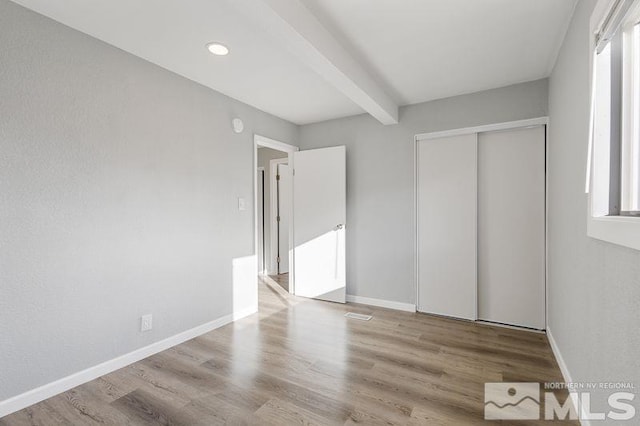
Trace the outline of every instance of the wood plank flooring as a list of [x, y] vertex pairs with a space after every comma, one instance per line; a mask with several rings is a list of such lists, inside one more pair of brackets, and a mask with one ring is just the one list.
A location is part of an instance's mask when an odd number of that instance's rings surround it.
[[[0, 425], [218, 425], [294, 425], [460, 425], [493, 424], [483, 420], [485, 381], [562, 382], [562, 377], [544, 335], [536, 333], [351, 304], [341, 305], [292, 297], [279, 286], [267, 280], [260, 280], [260, 313], [221, 328], [1, 419]], [[346, 311], [374, 315], [368, 322], [345, 318]], [[517, 421], [518, 425], [551, 424], [547, 421]]]
[[273, 275], [269, 275], [267, 280], [267, 282], [269, 278], [281, 286], [285, 291], [289, 291], [289, 276], [288, 272], [283, 274]]

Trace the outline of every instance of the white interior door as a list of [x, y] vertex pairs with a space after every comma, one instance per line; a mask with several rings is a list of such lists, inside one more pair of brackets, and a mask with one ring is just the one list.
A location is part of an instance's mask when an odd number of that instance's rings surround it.
[[419, 141], [418, 146], [418, 294], [418, 311], [476, 320], [477, 258], [476, 253], [477, 231], [477, 134], [471, 134]]
[[346, 198], [346, 151], [344, 146], [295, 152], [293, 156], [294, 232], [294, 275], [295, 280], [294, 293], [299, 296], [344, 303], [346, 299], [345, 254]]
[[278, 274], [289, 273], [289, 229], [291, 206], [291, 180], [292, 178], [290, 168], [287, 164], [277, 164], [278, 172], [278, 214], [280, 219], [278, 223], [278, 239], [279, 255]]
[[545, 329], [545, 126], [479, 134], [478, 209], [478, 308], [479, 319], [495, 322], [541, 329]]

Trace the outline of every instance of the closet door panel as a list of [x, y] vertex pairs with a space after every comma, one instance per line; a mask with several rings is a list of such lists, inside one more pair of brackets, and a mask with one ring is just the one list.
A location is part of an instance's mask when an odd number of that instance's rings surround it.
[[477, 267], [476, 263], [477, 225], [477, 135], [467, 135], [418, 141], [417, 164], [418, 198], [418, 310], [422, 312], [476, 320], [476, 283]]
[[481, 133], [478, 137], [478, 317], [483, 320], [538, 329], [545, 329], [545, 126], [496, 132]]

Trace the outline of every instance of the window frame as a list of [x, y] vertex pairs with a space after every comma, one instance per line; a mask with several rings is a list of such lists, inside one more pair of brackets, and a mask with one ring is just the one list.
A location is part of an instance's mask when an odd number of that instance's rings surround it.
[[[634, 118], [640, 116], [640, 8], [636, 6], [636, 10], [632, 10], [628, 19], [623, 24], [621, 29], [624, 40], [622, 54], [624, 58], [632, 58], [626, 61], [622, 60], [622, 73], [623, 85], [626, 89], [623, 93], [623, 107], [621, 113], [621, 122], [622, 132], [620, 145], [621, 199], [620, 212], [627, 215], [638, 212], [638, 186], [640, 186], [640, 168], [637, 163], [638, 151], [640, 144], [640, 120]], [[634, 203], [635, 209], [631, 208]], [[627, 202], [633, 204], [628, 206]]]
[[[628, 149], [629, 132], [633, 131], [629, 117], [640, 112], [640, 97], [632, 109], [623, 89], [629, 86], [631, 77], [635, 71], [624, 58], [632, 48], [631, 43], [623, 43], [629, 23], [626, 21], [621, 24], [619, 38], [621, 59], [618, 66], [624, 67], [618, 70], [622, 76], [617, 93], [614, 89], [611, 94], [611, 114], [621, 119], [616, 121], [612, 120], [612, 129], [606, 128], [606, 132], [610, 132], [608, 140], [604, 141], [595, 135], [597, 119], [596, 110], [597, 94], [596, 79], [597, 59], [595, 35], [601, 30], [603, 22], [617, 2], [613, 0], [599, 0], [591, 17], [590, 34], [590, 51], [591, 105], [590, 140], [587, 177], [588, 207], [587, 236], [634, 249], [640, 250], [640, 218], [621, 211], [622, 191], [626, 190], [623, 173], [628, 172], [629, 167], [623, 160], [625, 154], [622, 150]], [[640, 17], [640, 0], [635, 0], [626, 16]], [[611, 48], [611, 56], [618, 54], [615, 49]], [[614, 40], [609, 41], [613, 47]]]

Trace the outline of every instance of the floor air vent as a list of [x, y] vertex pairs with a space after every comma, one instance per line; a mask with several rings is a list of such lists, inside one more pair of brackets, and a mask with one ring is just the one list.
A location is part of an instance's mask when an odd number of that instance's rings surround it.
[[372, 319], [372, 316], [370, 315], [366, 315], [350, 312], [349, 312], [344, 315], [346, 317], [355, 319], [363, 321], [368, 321]]

